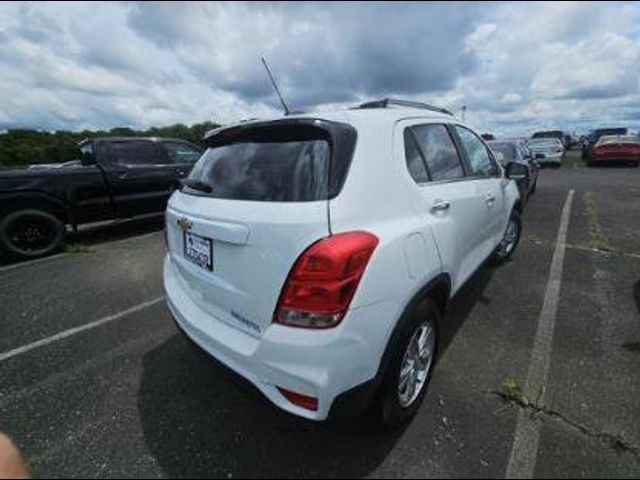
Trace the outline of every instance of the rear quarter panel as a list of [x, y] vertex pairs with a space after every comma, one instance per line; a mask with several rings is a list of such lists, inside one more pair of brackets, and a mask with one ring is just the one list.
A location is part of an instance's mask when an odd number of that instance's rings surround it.
[[410, 176], [405, 164], [403, 142], [393, 138], [394, 125], [388, 122], [372, 122], [362, 125], [353, 124], [358, 130], [358, 141], [349, 173], [341, 193], [330, 201], [330, 221], [332, 233], [363, 230], [376, 234], [380, 242], [369, 263], [351, 305], [352, 309], [377, 304], [386, 304], [389, 318], [385, 319], [387, 340], [407, 304], [428, 281], [441, 273], [441, 264], [437, 249], [427, 226], [418, 187]]

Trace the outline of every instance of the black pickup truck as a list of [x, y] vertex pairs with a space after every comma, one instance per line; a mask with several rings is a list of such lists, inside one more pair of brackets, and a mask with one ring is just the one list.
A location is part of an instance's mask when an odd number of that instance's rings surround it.
[[130, 137], [122, 138], [90, 138], [80, 143], [81, 159], [58, 165], [38, 165], [25, 169], [0, 171], [0, 248], [13, 255], [24, 258], [33, 258], [49, 254], [60, 247], [67, 225], [74, 229], [81, 224], [164, 212], [169, 195], [179, 186], [180, 180], [186, 177], [203, 152], [201, 147], [179, 139]]

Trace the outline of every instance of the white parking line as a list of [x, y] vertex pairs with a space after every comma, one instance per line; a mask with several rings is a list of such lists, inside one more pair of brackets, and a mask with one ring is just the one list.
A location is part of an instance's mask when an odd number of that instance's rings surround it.
[[[575, 192], [572, 188], [568, 193], [563, 209], [555, 248], [553, 256], [543, 304], [538, 320], [538, 326], [533, 348], [527, 377], [524, 387], [524, 393], [527, 398], [542, 401], [544, 396], [550, 361], [557, 308], [559, 301], [567, 234], [573, 197]], [[541, 425], [540, 420], [532, 416], [530, 412], [520, 409], [518, 416], [514, 440], [506, 471], [505, 478], [532, 478], [536, 464]]]
[[2, 267], [0, 267], [0, 272], [4, 272], [13, 270], [17, 269], [21, 267], [26, 267], [43, 263], [62, 257], [70, 255], [69, 253], [64, 252], [47, 257], [37, 259], [28, 261], [25, 261], [18, 263]]
[[96, 328], [147, 308], [159, 303], [165, 300], [165, 296], [162, 296], [140, 304], [118, 313], [78, 327], [72, 328], [54, 335], [9, 351], [4, 353], [0, 354], [0, 363], [7, 360], [39, 348], [53, 343], [69, 337], [76, 334]]

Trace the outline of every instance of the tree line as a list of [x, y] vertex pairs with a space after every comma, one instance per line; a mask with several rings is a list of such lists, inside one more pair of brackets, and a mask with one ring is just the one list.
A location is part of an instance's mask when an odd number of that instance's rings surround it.
[[163, 127], [155, 127], [145, 130], [137, 130], [119, 127], [108, 130], [59, 131], [51, 132], [27, 129], [13, 129], [0, 133], [0, 167], [16, 166], [20, 167], [33, 164], [60, 163], [80, 158], [78, 143], [87, 138], [113, 136], [139, 136], [179, 138], [204, 146], [203, 138], [206, 132], [219, 126], [211, 121], [190, 125], [179, 124]]

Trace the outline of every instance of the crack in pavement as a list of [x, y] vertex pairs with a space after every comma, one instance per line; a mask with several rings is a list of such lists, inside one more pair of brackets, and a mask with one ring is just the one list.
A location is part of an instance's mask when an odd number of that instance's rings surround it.
[[507, 404], [531, 412], [532, 416], [539, 414], [558, 420], [577, 431], [588, 437], [597, 439], [605, 443], [617, 452], [626, 452], [631, 454], [638, 459], [640, 459], [640, 447], [632, 444], [620, 435], [616, 435], [608, 432], [599, 431], [595, 431], [577, 421], [570, 418], [561, 412], [546, 405], [528, 400], [524, 395], [514, 394], [508, 391], [491, 390], [484, 393], [499, 397]]
[[[600, 249], [585, 245], [566, 243], [566, 249], [576, 250], [599, 254], [607, 256], [619, 256], [640, 259], [640, 253], [632, 252], [627, 252], [610, 246], [607, 250]], [[553, 246], [553, 242], [541, 239], [531, 235], [527, 237], [523, 237], [521, 241], [536, 245]]]

